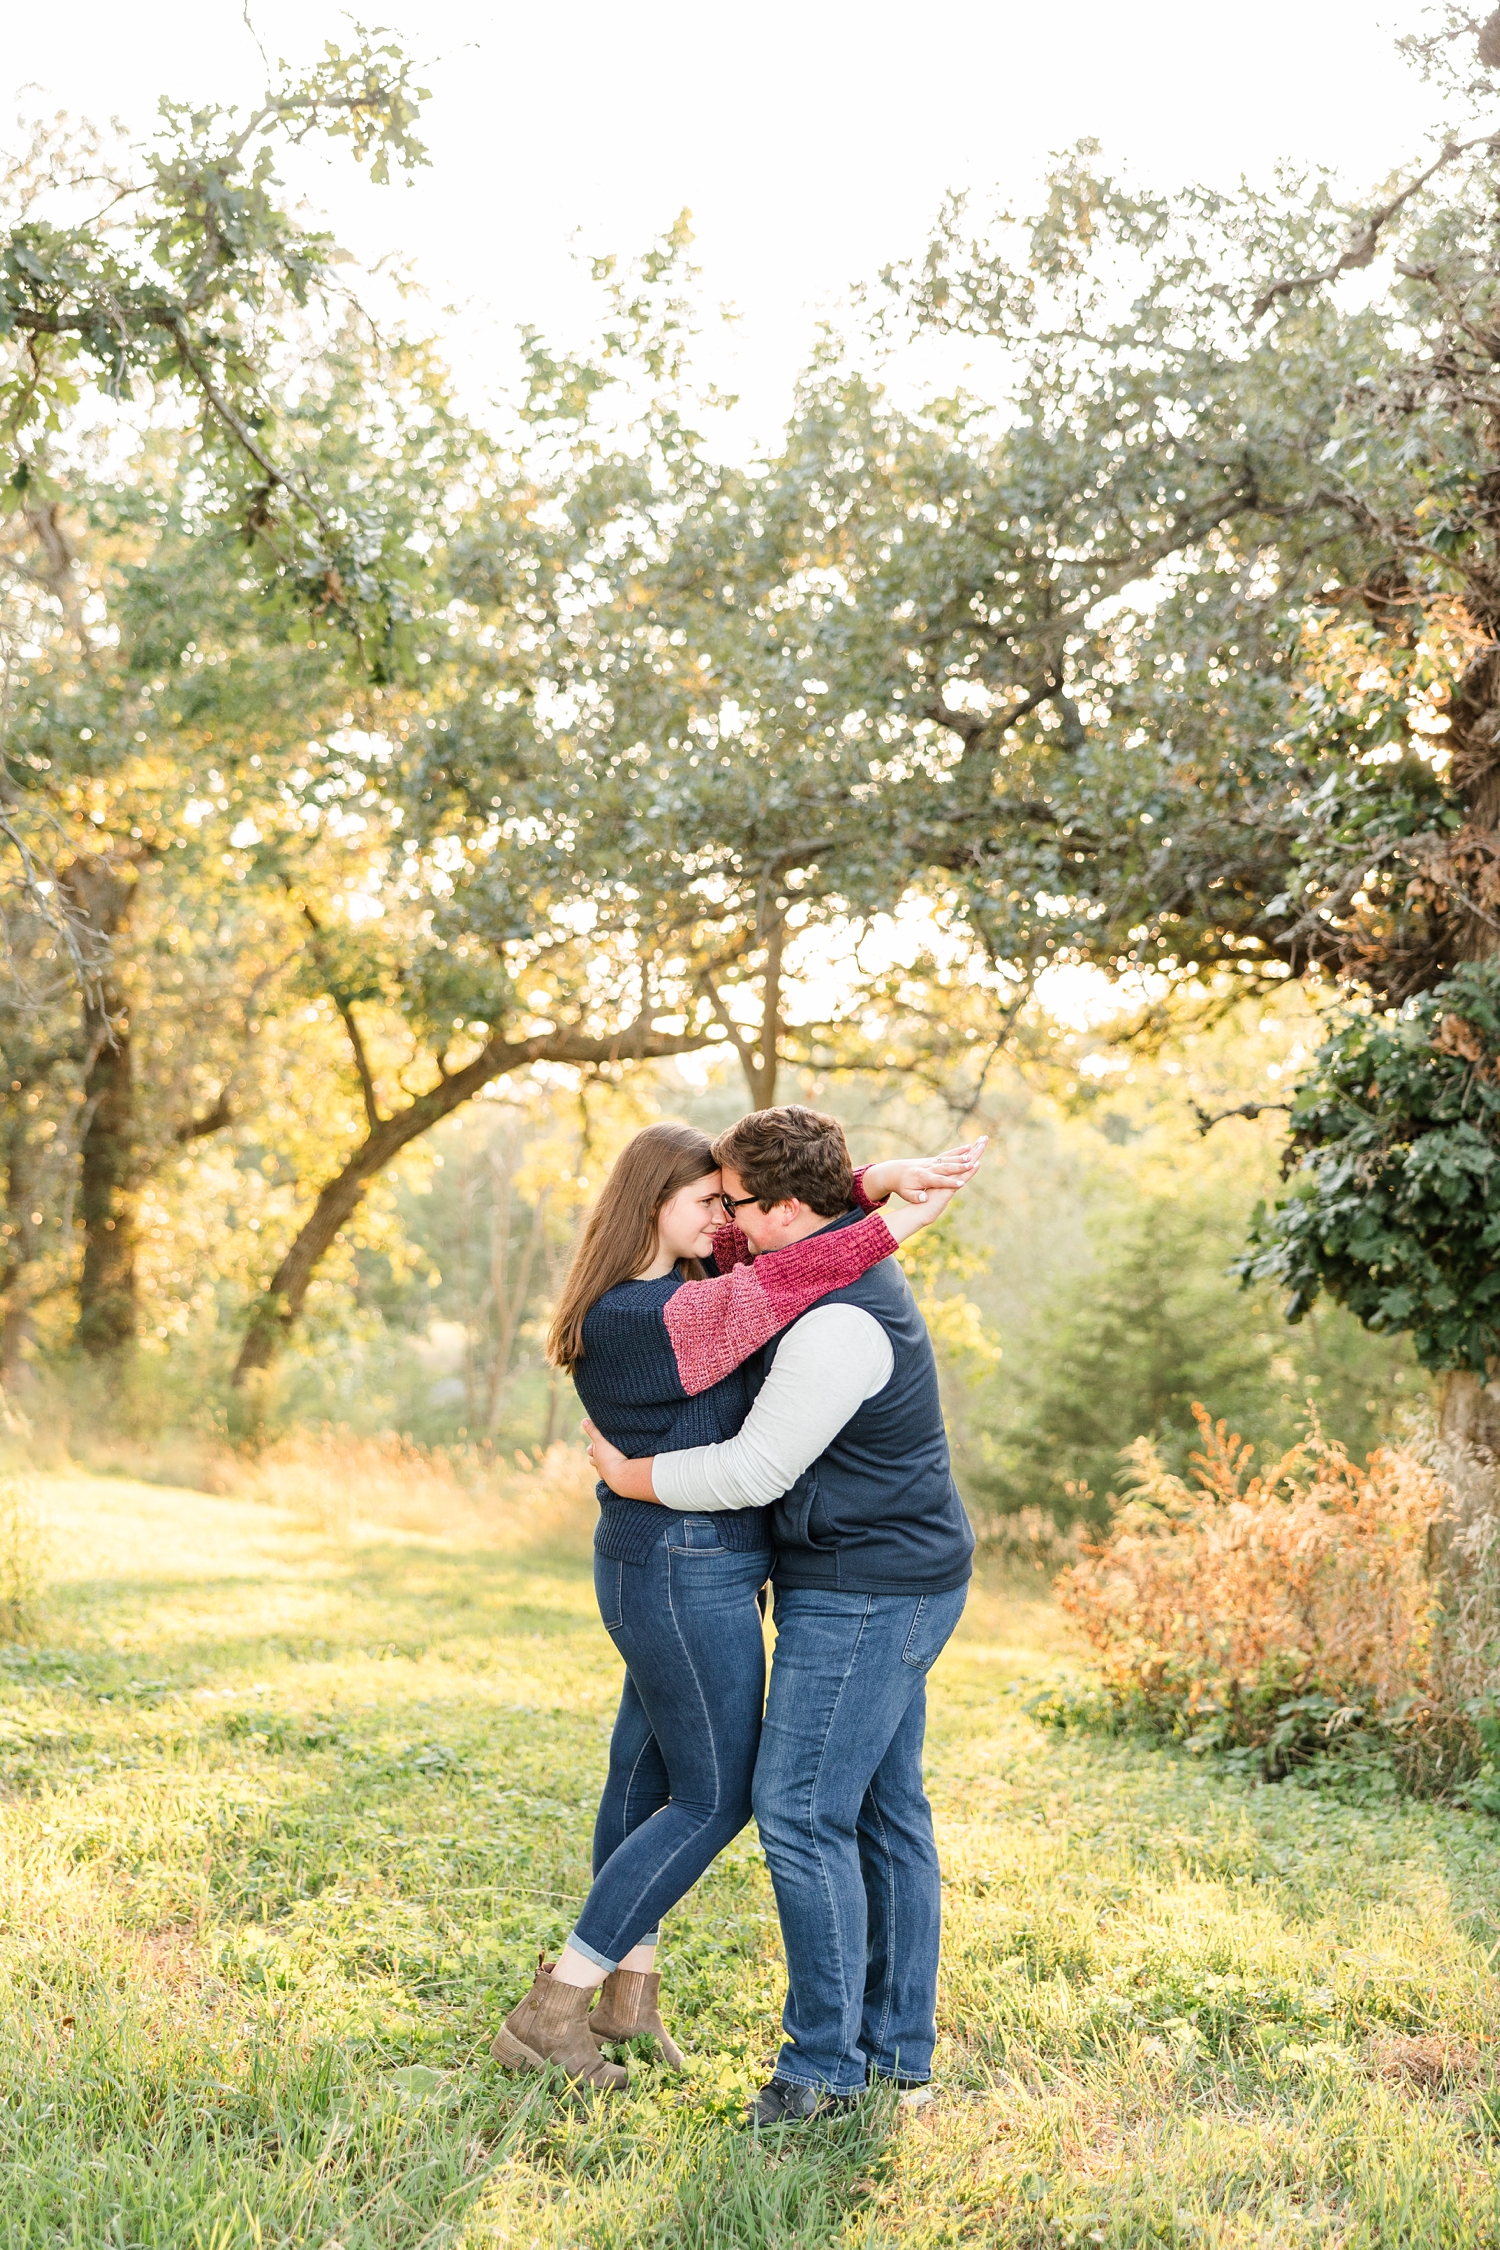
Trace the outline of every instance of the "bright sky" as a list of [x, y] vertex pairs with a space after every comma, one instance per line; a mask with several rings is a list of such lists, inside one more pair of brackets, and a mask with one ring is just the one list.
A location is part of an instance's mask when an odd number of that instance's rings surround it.
[[[1266, 174], [1277, 160], [1327, 161], [1362, 183], [1408, 157], [1435, 115], [1431, 97], [1394, 53], [1393, 34], [1418, 22], [1421, 0], [1262, 0], [1253, 10], [1190, 0], [952, 1], [931, 11], [886, 0], [767, 0], [736, 9], [680, 0], [574, 0], [566, 7], [484, 5], [484, 0], [384, 0], [370, 15], [405, 35], [435, 96], [425, 123], [434, 163], [413, 188], [373, 189], [340, 157], [301, 161], [295, 178], [361, 260], [393, 253], [412, 262], [439, 306], [455, 306], [454, 347], [471, 374], [506, 377], [515, 327], [528, 319], [556, 333], [576, 328], [584, 299], [568, 246], [633, 251], [689, 206], [710, 299], [738, 307], [737, 331], [712, 349], [712, 373], [743, 396], [746, 432], [772, 433], [821, 309], [834, 309], [848, 284], [921, 247], [927, 222], [949, 186], [1025, 204], [1049, 153], [1089, 134], [1154, 184]], [[5, 30], [12, 85], [39, 84], [51, 105], [145, 129], [159, 94], [243, 104], [259, 95], [265, 76], [238, 0], [72, 0], [67, 8], [16, 7]], [[267, 52], [297, 60], [348, 34], [348, 16], [325, 0], [248, 0], [248, 14]]]

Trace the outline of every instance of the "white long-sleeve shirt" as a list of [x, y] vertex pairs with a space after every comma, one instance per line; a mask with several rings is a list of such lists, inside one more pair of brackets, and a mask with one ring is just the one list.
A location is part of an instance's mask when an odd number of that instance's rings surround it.
[[856, 1305], [818, 1305], [796, 1322], [778, 1346], [769, 1374], [740, 1432], [722, 1443], [656, 1455], [652, 1481], [658, 1500], [679, 1511], [716, 1512], [768, 1505], [787, 1491], [828, 1446], [865, 1400], [878, 1394], [890, 1380], [895, 1366], [891, 1344], [879, 1321]]

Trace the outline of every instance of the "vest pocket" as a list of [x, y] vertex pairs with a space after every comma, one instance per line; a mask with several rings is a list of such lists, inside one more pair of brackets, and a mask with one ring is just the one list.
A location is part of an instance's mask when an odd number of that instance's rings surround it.
[[807, 1472], [807, 1490], [805, 1506], [800, 1513], [798, 1527], [801, 1543], [814, 1552], [837, 1554], [840, 1543], [839, 1528], [830, 1519], [829, 1509], [824, 1502], [815, 1466]]

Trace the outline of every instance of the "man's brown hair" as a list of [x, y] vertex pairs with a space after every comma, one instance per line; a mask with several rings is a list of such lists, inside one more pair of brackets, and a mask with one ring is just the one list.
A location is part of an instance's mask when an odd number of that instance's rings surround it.
[[788, 1199], [798, 1199], [819, 1217], [835, 1218], [849, 1209], [853, 1199], [853, 1171], [842, 1128], [834, 1117], [794, 1104], [749, 1113], [714, 1142], [714, 1160], [738, 1173], [746, 1194], [766, 1209]]

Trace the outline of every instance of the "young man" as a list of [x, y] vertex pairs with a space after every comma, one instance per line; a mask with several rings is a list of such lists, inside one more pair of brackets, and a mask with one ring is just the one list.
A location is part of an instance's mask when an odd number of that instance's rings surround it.
[[[600, 1457], [609, 1483], [620, 1473], [673, 1508], [705, 1512], [774, 1504], [776, 1648], [754, 1787], [754, 1808], [778, 1903], [788, 1965], [784, 2047], [750, 2114], [757, 2125], [801, 2120], [855, 2100], [875, 2078], [917, 2087], [931, 2076], [940, 1931], [940, 1874], [922, 1776], [926, 1675], [963, 1613], [974, 1539], [952, 1478], [931, 1343], [901, 1271], [890, 1259], [802, 1315], [765, 1349], [761, 1389], [744, 1427], [728, 1442], [627, 1464]], [[854, 1179], [841, 1128], [831, 1116], [788, 1106], [749, 1115], [716, 1142], [726, 1205], [754, 1255], [856, 1220]]]

